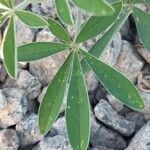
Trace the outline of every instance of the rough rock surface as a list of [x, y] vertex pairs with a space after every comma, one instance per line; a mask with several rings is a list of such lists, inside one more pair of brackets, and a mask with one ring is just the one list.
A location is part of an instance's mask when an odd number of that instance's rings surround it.
[[121, 116], [118, 114], [117, 113], [106, 100], [100, 100], [100, 102], [98, 103], [94, 109], [95, 114], [98, 120], [102, 121], [102, 122], [116, 130], [122, 134], [126, 136], [130, 136], [134, 131], [135, 130], [135, 126], [134, 122], [128, 120], [122, 116]]
[[122, 40], [122, 46], [121, 51], [118, 58], [116, 65], [115, 65], [117, 68], [118, 69], [131, 79], [133, 81], [135, 81], [140, 72], [140, 71], [142, 68], [144, 63], [143, 61], [135, 51], [135, 50], [131, 43], [128, 42], [124, 40], [123, 42]]
[[18, 150], [19, 146], [19, 139], [15, 130], [9, 129], [2, 129], [4, 130], [0, 130], [0, 149], [3, 150]]
[[17, 87], [21, 88], [19, 89], [24, 89], [26, 91], [28, 100], [31, 100], [37, 98], [41, 91], [41, 85], [37, 78], [32, 76], [28, 71], [24, 70], [22, 70], [19, 75], [18, 79], [17, 80]]
[[53, 137], [49, 137], [43, 138], [35, 148], [32, 149], [34, 150], [71, 150], [71, 148], [66, 137], [59, 135], [57, 135]]
[[16, 27], [17, 35], [16, 34], [17, 40], [16, 38], [18, 45], [22, 45], [27, 43], [31, 43], [34, 39], [34, 34], [32, 30], [23, 23], [22, 22], [18, 20], [16, 23]]
[[96, 146], [98, 147], [94, 147], [89, 150], [114, 150], [112, 149], [101, 146]]
[[93, 91], [97, 88], [99, 83], [95, 75], [91, 70], [85, 77], [85, 80], [88, 92], [92, 92]]
[[22, 89], [25, 90], [25, 91], [27, 95], [27, 99], [30, 100], [37, 98], [41, 91], [41, 84], [36, 77], [32, 76], [27, 70], [20, 70], [18, 74], [18, 76], [17, 80], [14, 80], [8, 77], [5, 82], [3, 86], [3, 88], [9, 87]]
[[149, 150], [150, 148], [150, 133], [149, 135], [150, 131], [150, 121], [142, 128], [141, 129], [141, 130], [137, 132], [137, 133], [133, 138], [131, 142], [127, 148], [125, 149], [128, 150]]
[[122, 45], [122, 41], [120, 32], [118, 32], [114, 37], [112, 42], [106, 49], [102, 55], [102, 57], [101, 57], [104, 62], [112, 66], [116, 64], [117, 60], [121, 50]]
[[[90, 99], [91, 109], [95, 114], [92, 114], [91, 125], [90, 144], [88, 148], [90, 150], [126, 150], [150, 150], [149, 122], [150, 118], [150, 59], [148, 51], [144, 49], [136, 32], [134, 19], [131, 15], [127, 20], [122, 29], [114, 37], [112, 42], [106, 48], [101, 58], [104, 62], [114, 67], [122, 72], [132, 80], [138, 88], [145, 102], [145, 108], [139, 112], [131, 109], [119, 102], [111, 95], [108, 92], [95, 77], [93, 73], [90, 72], [85, 78]], [[28, 63], [19, 63], [18, 76], [17, 80], [12, 80], [6, 73], [1, 54], [0, 63], [0, 150], [72, 150], [68, 142], [65, 118], [66, 97], [61, 108], [60, 115], [46, 136], [40, 134], [38, 126], [38, 117], [39, 101], [40, 103], [48, 83], [52, 80], [55, 74], [64, 61], [69, 52], [65, 51], [46, 58]], [[32, 42], [60, 42], [47, 28], [41, 29], [32, 29], [28, 27], [22, 22], [17, 20], [16, 22], [17, 32], [17, 43], [20, 45]], [[59, 20], [53, 0], [44, 0], [40, 3], [36, 3], [22, 6], [22, 8], [40, 15], [46, 19], [50, 17], [56, 20]], [[99, 37], [98, 37], [85, 41], [81, 46], [88, 51], [95, 43]], [[76, 26], [65, 26], [72, 38], [75, 38]], [[77, 9], [70, 3], [72, 15], [75, 20], [77, 20]], [[1, 44], [3, 40], [5, 25], [0, 30], [0, 49], [3, 48]], [[141, 4], [137, 6], [150, 13], [150, 6]], [[89, 16], [83, 12], [80, 20], [82, 24]], [[23, 2], [23, 0], [17, 0], [14, 2], [18, 3]]]
[[97, 146], [102, 146], [117, 150], [123, 149], [125, 148], [127, 144], [125, 140], [123, 139], [121, 135], [118, 134], [118, 133], [107, 128], [101, 124], [100, 123], [98, 124], [92, 116], [91, 123], [91, 132], [90, 141], [91, 145], [96, 147]]
[[113, 95], [107, 95], [107, 98], [109, 102], [112, 106], [117, 112], [121, 112], [124, 108], [124, 107], [123, 103], [119, 102]]
[[150, 118], [150, 105], [149, 101], [150, 97], [150, 93], [148, 93], [144, 92], [139, 89], [139, 92], [142, 97], [144, 101], [145, 105], [144, 109], [140, 110], [139, 110], [144, 116], [146, 120], [149, 120]]
[[7, 74], [5, 69], [3, 65], [3, 64], [0, 63], [0, 82], [4, 82], [4, 81], [6, 78]]
[[[46, 58], [39, 60], [31, 62], [29, 66], [29, 71], [30, 69], [31, 74], [38, 78], [38, 80], [43, 84], [41, 85], [45, 85], [49, 83], [53, 78], [56, 73], [67, 56], [67, 53], [64, 51]], [[57, 39], [47, 30], [43, 30], [41, 31], [37, 34], [36, 42], [37, 41], [54, 41]]]
[[33, 144], [39, 141], [43, 138], [43, 135], [41, 134], [40, 133], [38, 125], [38, 116], [36, 114], [32, 114], [28, 116], [18, 123], [17, 123], [16, 127], [16, 131], [20, 139], [21, 148], [22, 147], [26, 146], [32, 144]]
[[149, 51], [145, 49], [142, 45], [137, 45], [136, 48], [138, 52], [147, 62], [148, 63], [150, 64], [150, 55]]
[[[14, 125], [20, 121], [22, 120], [25, 115], [27, 110], [27, 101], [25, 92], [23, 90], [12, 88], [7, 88], [2, 90], [2, 95], [1, 93], [2, 100], [1, 102], [3, 103], [1, 108], [0, 115], [0, 126], [4, 128], [6, 128], [10, 126]], [[2, 102], [3, 101], [5, 102]]]

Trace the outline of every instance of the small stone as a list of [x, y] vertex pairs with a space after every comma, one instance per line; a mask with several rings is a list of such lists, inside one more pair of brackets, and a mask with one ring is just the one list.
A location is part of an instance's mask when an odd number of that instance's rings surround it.
[[107, 98], [112, 107], [118, 112], [121, 112], [124, 108], [124, 104], [119, 101], [112, 95], [107, 95]]
[[3, 150], [18, 150], [19, 146], [19, 139], [16, 132], [14, 131], [16, 130], [8, 129], [2, 129], [4, 130], [0, 130], [0, 149]]
[[[41, 82], [43, 86], [47, 85], [53, 78], [56, 73], [60, 67], [61, 66], [68, 55], [68, 52], [64, 51], [53, 55], [46, 58], [31, 62], [29, 66], [29, 69], [32, 75], [38, 78], [39, 81]], [[38, 34], [37, 37], [36, 41], [49, 41], [56, 40], [54, 36], [48, 31], [46, 30], [42, 30], [41, 33]]]
[[143, 45], [136, 45], [135, 47], [140, 55], [144, 58], [147, 62], [148, 63], [150, 64], [150, 55], [149, 51], [145, 49]]
[[149, 70], [149, 74], [146, 74], [142, 71], [138, 77], [138, 87], [139, 87], [141, 91], [148, 93], [150, 93], [150, 72]]
[[132, 140], [129, 145], [126, 149], [127, 150], [149, 150], [150, 148], [150, 120], [144, 127], [140, 129], [132, 139]]
[[122, 48], [120, 53], [116, 64], [115, 67], [124, 74], [132, 81], [135, 81], [137, 78], [144, 64], [143, 60], [139, 57], [138, 53], [136, 53], [136, 51], [132, 45], [132, 44], [126, 41], [123, 41], [122, 44]]
[[99, 82], [99, 86], [97, 88], [95, 98], [99, 101], [101, 99], [106, 99], [106, 98], [108, 94], [108, 93], [104, 86], [100, 83]]
[[4, 81], [6, 78], [7, 74], [5, 69], [2, 63], [0, 63], [0, 82], [4, 82]]
[[47, 29], [42, 29], [44, 30], [39, 31], [36, 36], [36, 41], [39, 42], [56, 42], [57, 40], [55, 36]]
[[88, 150], [113, 150], [115, 149], [111, 149], [106, 147], [100, 146], [96, 146], [98, 147], [94, 147]]
[[23, 23], [21, 21], [17, 20], [16, 25], [16, 32], [17, 30], [16, 36], [17, 40], [16, 38], [17, 42], [18, 43], [16, 44], [21, 45], [33, 42], [34, 38], [34, 32], [32, 32], [32, 30], [27, 26]]
[[88, 72], [89, 73], [85, 76], [85, 80], [88, 92], [91, 92], [95, 90], [98, 86], [99, 82], [92, 71]]
[[144, 116], [146, 120], [150, 120], [150, 93], [145, 92], [138, 88], [138, 90], [140, 94], [144, 101], [145, 107], [141, 110], [138, 111], [141, 112]]
[[102, 121], [102, 122], [111, 127], [122, 134], [126, 136], [129, 136], [134, 132], [135, 128], [135, 123], [126, 119], [126, 118], [118, 114], [106, 100], [100, 100], [100, 101], [96, 106], [94, 109], [95, 114], [98, 120]]
[[25, 116], [27, 109], [27, 101], [25, 92], [23, 90], [12, 88], [5, 88], [7, 89], [3, 89], [2, 92], [6, 100], [4, 100], [5, 102], [3, 103], [5, 103], [2, 110], [0, 112], [0, 126], [4, 128], [6, 128], [10, 126], [14, 125], [20, 121]]
[[21, 70], [18, 72], [18, 76], [17, 80], [12, 79], [9, 77], [6, 79], [2, 86], [2, 88], [8, 88], [6, 87], [10, 88], [9, 87], [22, 89], [25, 90], [26, 94], [27, 94], [27, 98], [28, 100], [32, 100], [38, 97], [41, 92], [41, 86], [42, 86], [41, 84], [36, 77], [32, 76], [27, 70]]
[[65, 117], [61, 117], [63, 118], [58, 118], [56, 122], [53, 124], [52, 129], [55, 130], [58, 135], [61, 135], [67, 138], [67, 134], [66, 125]]
[[142, 128], [146, 123], [143, 115], [138, 112], [130, 112], [126, 114], [125, 113], [125, 117], [129, 120], [135, 122], [135, 132], [137, 132], [140, 128], [141, 130], [141, 126]]
[[104, 62], [112, 66], [116, 64], [120, 51], [121, 51], [122, 41], [120, 32], [118, 32], [114, 37], [112, 43], [111, 42], [110, 46], [108, 46], [102, 55], [101, 58]]
[[124, 140], [122, 136], [121, 136], [116, 132], [107, 128], [101, 124], [96, 122], [94, 118], [92, 116], [91, 121], [91, 131], [90, 142], [92, 146], [96, 147], [101, 146], [106, 147], [111, 149], [120, 150], [125, 148], [127, 144], [125, 140]]
[[71, 146], [70, 146], [68, 141], [66, 137], [60, 135], [56, 135], [58, 136], [50, 137], [43, 138], [35, 148], [32, 149], [34, 150], [72, 150]]
[[28, 71], [23, 70], [23, 71], [20, 72], [17, 82], [17, 86], [22, 89], [26, 90], [28, 99], [35, 99], [40, 94], [41, 90], [41, 85], [37, 79], [37, 78], [32, 76]]
[[28, 145], [34, 144], [39, 141], [43, 138], [43, 135], [40, 133], [38, 123], [38, 116], [36, 114], [32, 114], [26, 117], [16, 125], [16, 132], [17, 132], [20, 139], [21, 145], [21, 147], [24, 147]]
[[0, 90], [0, 112], [3, 111], [4, 108], [6, 107], [7, 103], [6, 97], [3, 95], [2, 90]]
[[50, 17], [51, 17], [55, 18], [56, 14], [54, 2], [51, 0], [44, 0], [41, 4], [41, 11], [46, 15]]
[[28, 100], [31, 100], [37, 98], [41, 91], [41, 85], [37, 78], [32, 76], [28, 71], [24, 70], [22, 70], [19, 74], [19, 76], [16, 82], [18, 88], [23, 89], [26, 91]]

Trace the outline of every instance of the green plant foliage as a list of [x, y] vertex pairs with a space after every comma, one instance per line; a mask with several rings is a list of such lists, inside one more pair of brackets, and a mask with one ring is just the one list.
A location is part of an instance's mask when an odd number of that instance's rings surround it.
[[65, 23], [69, 25], [72, 25], [73, 23], [72, 15], [71, 15], [69, 6], [68, 1], [69, 0], [55, 0], [55, 2], [57, 13], [60, 19]]
[[11, 1], [7, 0], [0, 0], [0, 3], [5, 6], [7, 7], [11, 7]]
[[[76, 39], [76, 43], [80, 43], [85, 41], [100, 34], [108, 28], [113, 22], [117, 17], [119, 14], [122, 8], [122, 3], [120, 2], [113, 4], [113, 9], [114, 7], [115, 13], [111, 16], [104, 16], [100, 17], [92, 16], [83, 27], [80, 32]], [[104, 21], [101, 21], [102, 20]]]
[[0, 26], [2, 26], [7, 19], [7, 15], [0, 15]]
[[93, 1], [89, 0], [72, 0], [74, 4], [78, 6], [80, 8], [87, 11], [88, 12], [95, 16], [109, 16], [113, 14], [114, 12], [114, 10], [112, 6], [107, 3], [105, 2], [107, 1], [101, 0], [91, 0]]
[[54, 35], [61, 40], [65, 42], [70, 43], [71, 41], [70, 37], [68, 33], [60, 24], [55, 21], [51, 19], [48, 19], [49, 26], [48, 26], [50, 30], [53, 34]]
[[34, 14], [28, 11], [25, 11], [21, 10], [19, 11], [15, 11], [15, 13], [19, 19], [23, 22], [28, 26], [30, 27], [39, 28], [46, 27], [47, 26], [47, 22], [43, 19], [37, 15]]
[[48, 25], [47, 21], [46, 21], [39, 16], [27, 11], [21, 10], [16, 10], [17, 5], [15, 7], [12, 0], [1, 0], [0, 3], [0, 23], [0, 27], [8, 20], [7, 30], [3, 40], [3, 44], [2, 48], [4, 57], [4, 62], [7, 72], [12, 78], [16, 78], [17, 74], [17, 59], [18, 59], [17, 55], [17, 51], [15, 37], [15, 22], [16, 16], [27, 25], [31, 27], [38, 28], [38, 27], [40, 28], [48, 26]]
[[36, 43], [32, 43], [24, 45], [18, 47], [18, 61], [31, 61], [41, 59], [47, 57], [51, 55], [59, 52], [67, 48], [68, 46], [64, 44], [60, 43], [43, 42], [34, 42]]
[[67, 129], [69, 140], [73, 149], [76, 150], [86, 150], [88, 146], [89, 139], [90, 123], [89, 101], [85, 85], [83, 74], [81, 66], [80, 61], [78, 54], [78, 52], [75, 52], [74, 60], [73, 65], [71, 76], [69, 89], [68, 94], [67, 104], [66, 115], [66, 121]]
[[[100, 38], [96, 43], [91, 49], [89, 52], [89, 53], [98, 58], [99, 58], [108, 45], [112, 42], [114, 36], [121, 28], [127, 19], [130, 14], [131, 14], [131, 10], [127, 11], [126, 13], [126, 11], [121, 14], [119, 18], [117, 18], [115, 23], [113, 24], [109, 30], [105, 32], [103, 36], [101, 37]], [[83, 58], [82, 62], [83, 72], [86, 74], [89, 70], [90, 72], [90, 69], [85, 60]]]
[[94, 72], [99, 80], [105, 87], [108, 91], [120, 101], [127, 105], [128, 106], [133, 108], [140, 109], [144, 108], [144, 104], [141, 97], [137, 91], [134, 85], [125, 77], [120, 73], [111, 67], [99, 60], [95, 57], [88, 53], [82, 50], [81, 51], [86, 61]]
[[150, 51], [150, 36], [149, 38], [150, 32], [150, 14], [148, 14], [138, 8], [133, 8], [133, 13], [135, 20], [137, 28], [140, 38], [140, 39], [143, 43], [147, 50]]
[[62, 66], [59, 70], [56, 75], [52, 81], [49, 85], [47, 89], [47, 90], [46, 94], [45, 94], [40, 107], [39, 114], [39, 123], [40, 129], [43, 134], [46, 134], [49, 130], [53, 123], [57, 117], [59, 113], [60, 107], [61, 109], [61, 104], [62, 104], [66, 89], [67, 89], [68, 81], [69, 77], [70, 69], [72, 65], [72, 63], [73, 53], [71, 53], [66, 60]]
[[[144, 103], [136, 88], [125, 76], [100, 60], [99, 59], [101, 55], [112, 41], [113, 37], [121, 28], [131, 13], [133, 13], [140, 38], [145, 47], [150, 51], [150, 42], [149, 38], [150, 32], [150, 15], [135, 7], [135, 3], [148, 3], [149, 0], [143, 1], [145, 0], [109, 0], [109, 4], [104, 0], [54, 0], [56, 7], [58, 16], [62, 22], [61, 24], [50, 18], [46, 20], [35, 14], [28, 11], [22, 10], [23, 6], [32, 3], [37, 3], [44, 2], [41, 0], [26, 0], [15, 7], [12, 0], [0, 0], [0, 25], [6, 24], [6, 30], [3, 39], [2, 48], [4, 56], [4, 63], [8, 73], [12, 78], [16, 78], [17, 74], [17, 61], [32, 61], [44, 58], [62, 51], [68, 51], [66, 54], [66, 60], [56, 74], [53, 79], [49, 84], [41, 102], [39, 112], [39, 125], [41, 133], [46, 134], [51, 128], [53, 123], [59, 114], [60, 109], [65, 96], [67, 98], [66, 121], [68, 136], [71, 145], [74, 150], [86, 150], [88, 147], [90, 131], [90, 108], [87, 90], [86, 89], [83, 74], [87, 73], [89, 70], [93, 70], [99, 80], [111, 94], [115, 96], [120, 101], [126, 105], [135, 109], [141, 109], [144, 107]], [[18, 18], [28, 26], [34, 28], [48, 28], [54, 36], [58, 38], [59, 42], [55, 43], [51, 42], [35, 42], [22, 45], [16, 48], [15, 31], [15, 22]], [[86, 52], [81, 49], [80, 45], [87, 40], [97, 36], [99, 37], [98, 41], [93, 46], [89, 52]], [[70, 2], [79, 8], [75, 26], [70, 9]], [[76, 29], [76, 36], [73, 38], [66, 29], [66, 25], [73, 25]], [[89, 19], [82, 24], [81, 23], [81, 9], [89, 13]]]
[[5, 33], [4, 39], [6, 39], [3, 42], [2, 47], [3, 47], [4, 63], [6, 67], [8, 73], [12, 78], [16, 78], [17, 74], [17, 50], [16, 46], [15, 42], [16, 44], [15, 33], [14, 20], [14, 16], [13, 15], [9, 21], [9, 23], [7, 29]]

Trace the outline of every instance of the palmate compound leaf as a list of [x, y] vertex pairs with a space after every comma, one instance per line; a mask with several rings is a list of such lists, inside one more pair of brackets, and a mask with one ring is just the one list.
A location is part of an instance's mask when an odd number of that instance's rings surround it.
[[[127, 19], [129, 15], [130, 15], [132, 11], [130, 10], [128, 11], [122, 12], [122, 13], [119, 17], [111, 27], [108, 31], [107, 30], [101, 38], [100, 36], [100, 38], [96, 43], [91, 49], [89, 52], [91, 54], [98, 58], [100, 57], [103, 52], [104, 52], [106, 48], [112, 41], [114, 36], [121, 28]], [[84, 59], [81, 62], [83, 70], [83, 72], [86, 74], [89, 70], [90, 72], [90, 68]]]
[[33, 13], [28, 11], [19, 10], [17, 11], [16, 9], [15, 13], [18, 18], [28, 26], [34, 28], [38, 28], [47, 27], [48, 25], [46, 21], [47, 20], [45, 20], [39, 16]]
[[77, 51], [75, 53], [73, 67], [71, 76], [70, 80], [70, 84], [68, 94], [67, 102], [66, 117], [66, 121], [68, 136], [69, 140], [71, 145], [74, 150], [86, 150], [88, 146], [89, 142], [90, 126], [90, 111], [88, 95], [87, 93], [82, 70], [79, 57]]
[[66, 23], [64, 24], [72, 25], [73, 23], [73, 21], [71, 13], [68, 2], [68, 0], [55, 0], [55, 7], [56, 5], [57, 14], [60, 19], [61, 21], [62, 19], [62, 22]]
[[138, 8], [134, 7], [136, 8], [133, 8], [133, 13], [137, 28], [139, 36], [141, 41], [144, 45], [146, 49], [150, 52], [150, 14], [147, 13]]
[[48, 27], [49, 29], [52, 33], [54, 35], [61, 40], [65, 42], [70, 43], [71, 41], [71, 39], [68, 33], [65, 29], [64, 27], [54, 20], [50, 19], [48, 19]]
[[105, 87], [108, 91], [120, 101], [124, 103], [126, 105], [135, 109], [140, 109], [144, 108], [144, 103], [142, 99], [134, 85], [124, 76], [116, 70], [99, 60], [95, 57], [88, 53], [82, 50], [81, 51], [81, 52], [84, 58], [88, 64], [94, 72], [99, 80]]
[[68, 81], [70, 73], [70, 70], [72, 65], [73, 57], [73, 53], [71, 53], [66, 60], [62, 66], [58, 71], [51, 83], [48, 85], [47, 89], [46, 94], [45, 94], [40, 106], [39, 113], [39, 125], [41, 133], [46, 134], [50, 129], [53, 123], [56, 119], [58, 115], [65, 95], [65, 91], [67, 90], [68, 85]]
[[117, 2], [112, 5], [115, 11], [115, 13], [111, 16], [101, 16], [103, 17], [92, 16], [82, 28], [78, 35], [76, 39], [76, 43], [81, 43], [100, 34], [112, 25], [112, 24], [119, 14], [122, 8], [122, 2]]
[[33, 42], [35, 43], [31, 43], [23, 45], [18, 47], [18, 61], [22, 62], [23, 61], [31, 61], [41, 59], [47, 57], [51, 55], [59, 52], [64, 50], [69, 47], [68, 46], [64, 44], [60, 43], [43, 42]]
[[112, 6], [105, 1], [103, 0], [72, 0], [72, 2], [80, 8], [88, 12], [89, 13], [90, 13], [94, 16], [109, 16], [113, 14], [114, 12], [114, 10]]
[[4, 38], [2, 45], [3, 52], [4, 58], [4, 64], [6, 68], [7, 72], [12, 78], [16, 78], [17, 74], [17, 51], [16, 44], [15, 31], [14, 14], [9, 20], [9, 22], [5, 33]]

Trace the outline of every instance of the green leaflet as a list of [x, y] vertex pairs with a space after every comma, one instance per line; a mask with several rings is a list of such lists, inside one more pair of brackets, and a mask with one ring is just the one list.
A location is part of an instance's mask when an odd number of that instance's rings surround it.
[[95, 16], [109, 16], [113, 14], [114, 12], [113, 6], [112, 8], [111, 5], [109, 5], [106, 1], [102, 0], [72, 0], [74, 4], [78, 6], [80, 8], [90, 13]]
[[[124, 13], [120, 15], [119, 19], [117, 19], [117, 20], [113, 26], [103, 35], [91, 49], [89, 52], [91, 54], [98, 58], [99, 58], [107, 46], [112, 42], [113, 38], [113, 37], [121, 28], [127, 19], [128, 17], [131, 13], [131, 11], [127, 11], [129, 12], [122, 12]], [[85, 60], [83, 59], [81, 63], [82, 64], [83, 72], [86, 74], [89, 70], [90, 72], [90, 69]]]
[[116, 3], [112, 5], [115, 10], [115, 11], [114, 15], [110, 16], [104, 16], [100, 17], [92, 16], [83, 27], [80, 32], [76, 39], [76, 43], [80, 43], [85, 41], [100, 34], [104, 31], [109, 27], [111, 26], [111, 25], [117, 17], [119, 14], [122, 8], [122, 4], [123, 3], [120, 2]]
[[84, 58], [87, 62], [96, 75], [99, 80], [111, 94], [115, 96], [118, 100], [122, 102], [128, 106], [136, 109], [140, 109], [144, 108], [144, 103], [142, 99], [134, 85], [124, 76], [120, 73], [114, 69], [96, 58], [90, 54], [82, 50], [81, 51], [82, 55], [83, 53]]
[[67, 102], [66, 117], [66, 121], [67, 129], [69, 140], [71, 145], [74, 150], [86, 150], [88, 146], [89, 142], [90, 123], [89, 102], [88, 96], [85, 85], [84, 79], [80, 62], [77, 52], [75, 52], [73, 67], [71, 76], [69, 89], [68, 94]]
[[28, 11], [18, 10], [20, 11], [15, 11], [15, 13], [19, 19], [23, 22], [28, 26], [34, 28], [40, 28], [48, 26], [47, 22], [43, 19], [37, 15], [32, 13]]
[[10, 6], [7, 0], [0, 0], [1, 5], [4, 5], [2, 6], [0, 6], [0, 8], [4, 6], [6, 7], [9, 7], [10, 9]]
[[12, 8], [13, 5], [13, 1], [15, 0], [5, 0], [9, 8]]
[[15, 33], [14, 20], [14, 16], [12, 16], [9, 21], [9, 23], [4, 37], [3, 46], [3, 47], [4, 63], [8, 74], [13, 78], [16, 78], [17, 74], [17, 51], [16, 44]]
[[41, 133], [46, 134], [50, 129], [53, 123], [56, 119], [59, 113], [59, 111], [61, 107], [64, 97], [66, 89], [67, 88], [70, 71], [70, 68], [72, 65], [73, 54], [71, 53], [57, 73], [52, 81], [48, 86], [46, 94], [45, 94], [41, 104], [40, 106], [39, 113], [39, 125]]
[[41, 59], [47, 57], [51, 55], [59, 52], [67, 48], [67, 45], [60, 43], [43, 42], [33, 42], [35, 43], [31, 43], [24, 45], [18, 47], [18, 61], [31, 61]]
[[55, 3], [58, 16], [63, 22], [69, 25], [72, 25], [73, 23], [73, 21], [72, 16], [70, 12], [71, 12], [68, 4], [68, 0], [55, 0]]
[[70, 43], [71, 41], [70, 37], [68, 33], [64, 28], [65, 27], [63, 27], [57, 22], [51, 19], [48, 19], [49, 29], [52, 33], [54, 35], [61, 40], [65, 42]]
[[7, 19], [7, 15], [0, 15], [0, 28], [2, 26]]
[[150, 51], [150, 14], [148, 14], [138, 8], [133, 8], [133, 13], [137, 28], [139, 36], [141, 41], [144, 45], [147, 50]]

